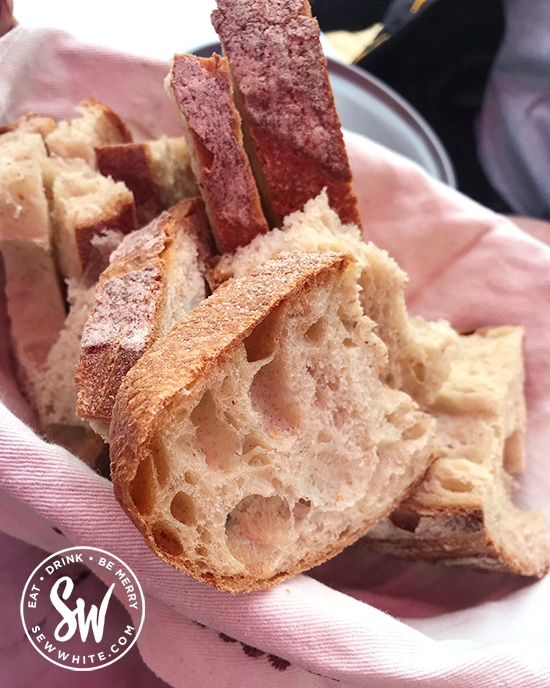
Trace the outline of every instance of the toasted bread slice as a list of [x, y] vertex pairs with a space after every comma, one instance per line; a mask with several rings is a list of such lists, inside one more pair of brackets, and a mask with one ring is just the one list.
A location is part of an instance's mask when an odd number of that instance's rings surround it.
[[77, 116], [72, 119], [59, 122], [56, 128], [45, 136], [46, 145], [50, 154], [66, 159], [79, 158], [87, 162], [94, 169], [96, 165], [95, 147], [120, 143], [127, 143], [133, 140], [132, 133], [122, 117], [105, 104], [94, 98], [88, 98], [80, 103], [75, 109]]
[[334, 210], [329, 207], [326, 193], [322, 192], [317, 198], [308, 202], [303, 211], [298, 211], [285, 218], [283, 226], [253, 240], [250, 245], [239, 250], [233, 255], [222, 256], [213, 269], [209, 270], [208, 277], [213, 289], [229, 277], [241, 277], [266, 260], [285, 250], [336, 251], [352, 254], [357, 261], [359, 269], [360, 300], [365, 313], [378, 324], [377, 333], [388, 347], [388, 363], [381, 375], [383, 380], [393, 387], [407, 392], [424, 407], [432, 402], [449, 371], [458, 335], [446, 321], [427, 322], [421, 318], [409, 318], [404, 297], [405, 274], [388, 254], [371, 243], [364, 242], [357, 227], [353, 225], [343, 225]]
[[226, 282], [187, 315], [142, 357], [127, 375], [116, 398], [111, 429], [111, 468], [115, 495], [152, 548], [163, 560], [204, 582], [234, 593], [265, 589], [338, 553], [394, 508], [422, 477], [432, 456], [431, 437], [434, 423], [407, 395], [382, 383], [378, 374], [387, 359], [385, 346], [375, 333], [375, 324], [364, 315], [358, 299], [357, 272], [354, 261], [341, 253], [284, 252], [242, 278]]
[[219, 36], [229, 65], [234, 87], [235, 101], [242, 117], [247, 148], [262, 196], [265, 211], [271, 226], [279, 227], [283, 217], [302, 208], [306, 202], [327, 188], [330, 203], [344, 223], [361, 224], [356, 197], [352, 187], [352, 177], [327, 70], [327, 62], [322, 50], [318, 23], [312, 16], [308, 0], [285, 0], [274, 5], [256, 0], [218, 0], [218, 9], [212, 12], [212, 22]]
[[199, 191], [196, 179], [192, 171], [189, 151], [184, 137], [162, 137], [156, 140], [136, 143], [117, 144], [97, 147], [96, 152], [98, 169], [105, 176], [124, 183], [134, 195], [138, 227], [146, 225], [161, 213], [181, 200], [199, 195]]
[[212, 250], [208, 224], [201, 199], [195, 198], [182, 201], [171, 209], [164, 212], [150, 224], [126, 237], [112, 255], [109, 267], [102, 273], [96, 288], [95, 304], [86, 323], [82, 336], [80, 357], [76, 368], [75, 381], [79, 391], [77, 413], [91, 422], [92, 426], [107, 440], [113, 404], [119, 387], [125, 375], [157, 338], [168, 332], [179, 319], [206, 296], [203, 264]]
[[211, 58], [202, 58], [192, 55], [175, 55], [171, 71], [166, 80], [167, 91], [173, 98], [180, 114], [184, 132], [191, 154], [191, 164], [199, 184], [216, 243], [220, 252], [232, 252], [239, 246], [246, 245], [254, 236], [269, 231], [261, 206], [260, 198], [248, 159], [244, 149], [240, 118], [232, 99], [227, 61], [214, 53]]
[[508, 326], [482, 329], [471, 335], [461, 337], [458, 355], [431, 411], [437, 420], [438, 457], [417, 489], [389, 518], [380, 522], [362, 542], [377, 550], [401, 556], [537, 577], [544, 575], [550, 568], [550, 554], [542, 513], [519, 510], [513, 503], [514, 474], [524, 469], [525, 404], [523, 388], [523, 328]]

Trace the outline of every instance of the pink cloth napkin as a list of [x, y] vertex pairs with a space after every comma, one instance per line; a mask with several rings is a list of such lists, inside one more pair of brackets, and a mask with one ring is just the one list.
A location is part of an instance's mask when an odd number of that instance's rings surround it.
[[[29, 426], [30, 415], [13, 382], [3, 354], [0, 369], [0, 561], [0, 686], [157, 686], [221, 688], [325, 688], [336, 685], [375, 688], [483, 688], [507, 686], [546, 688], [550, 685], [550, 576], [535, 584], [502, 575], [453, 570], [381, 557], [353, 548], [306, 575], [300, 575], [268, 592], [232, 597], [179, 573], [154, 556], [114, 500], [111, 484], [60, 447], [43, 442]], [[367, 238], [387, 249], [410, 275], [407, 294], [411, 311], [431, 318], [446, 317], [459, 329], [509, 323], [525, 324], [528, 404], [528, 466], [517, 497], [521, 505], [541, 508], [550, 523], [550, 474], [547, 457], [550, 438], [550, 247], [521, 232], [514, 225], [428, 177], [412, 163], [352, 133], [347, 140]], [[138, 576], [146, 596], [145, 622], [135, 650], [109, 668], [79, 675], [51, 665], [36, 653], [24, 635], [17, 610], [26, 577], [47, 553], [75, 545], [99, 547], [123, 559]], [[78, 100], [94, 94], [128, 117], [143, 137], [178, 132], [176, 118], [161, 86], [169, 66], [80, 45], [64, 33], [18, 28], [0, 40], [0, 124], [30, 110], [67, 118]], [[102, 586], [102, 570], [84, 584]], [[5, 323], [0, 321], [0, 343], [5, 344]]]

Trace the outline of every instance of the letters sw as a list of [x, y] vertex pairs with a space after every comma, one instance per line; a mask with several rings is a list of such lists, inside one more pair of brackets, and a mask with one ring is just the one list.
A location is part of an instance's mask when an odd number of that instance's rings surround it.
[[[74, 588], [74, 583], [70, 577], [64, 576], [57, 581], [53, 586], [50, 593], [50, 599], [53, 605], [62, 617], [54, 632], [55, 639], [61, 642], [69, 641], [75, 634], [78, 628], [83, 643], [87, 639], [90, 628], [97, 643], [101, 642], [104, 630], [106, 612], [115, 583], [111, 584], [104, 597], [99, 608], [93, 603], [86, 618], [85, 613], [85, 602], [81, 597], [76, 599], [76, 608], [72, 609], [63, 601], [69, 598]], [[59, 594], [59, 589], [64, 585], [64, 589]], [[63, 626], [66, 626], [66, 631], [62, 633]]]

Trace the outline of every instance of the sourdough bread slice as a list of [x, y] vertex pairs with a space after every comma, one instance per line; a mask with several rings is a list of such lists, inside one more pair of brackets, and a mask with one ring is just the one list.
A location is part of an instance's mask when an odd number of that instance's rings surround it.
[[[95, 174], [83, 161], [66, 162], [48, 157], [40, 129], [49, 128], [47, 124], [40, 123], [41, 118], [32, 117], [18, 123], [0, 138], [0, 249], [4, 263], [6, 300], [9, 319], [10, 342], [19, 384], [36, 416], [37, 429], [50, 440], [63, 445], [93, 467], [97, 467], [104, 445], [103, 440], [76, 416], [76, 390], [72, 380], [74, 367], [80, 350], [80, 336], [91, 297], [79, 283], [70, 283], [67, 299], [57, 267], [49, 209], [54, 181], [61, 168], [65, 170], [75, 164]], [[99, 259], [108, 249], [98, 246], [94, 255], [99, 268]], [[111, 241], [108, 236], [96, 240], [101, 244]]]
[[94, 98], [84, 99], [75, 109], [76, 115], [73, 119], [59, 122], [54, 130], [45, 136], [46, 145], [50, 154], [67, 159], [77, 158], [82, 159], [89, 164], [92, 168], [96, 168], [96, 159], [95, 148], [99, 146], [121, 143], [127, 143], [133, 140], [132, 134], [128, 126], [121, 116], [105, 104]]
[[15, 240], [0, 241], [0, 250], [4, 264], [5, 280], [5, 294], [10, 326], [9, 335], [19, 386], [41, 421], [40, 380], [46, 368], [48, 355], [64, 325], [66, 314], [66, 308], [52, 252], [34, 242]]
[[47, 250], [51, 250], [51, 228], [49, 218], [48, 203], [44, 189], [42, 167], [48, 155], [41, 134], [14, 130], [0, 136], [0, 236], [3, 240], [10, 239], [21, 241], [31, 241]]
[[49, 440], [65, 447], [93, 468], [108, 475], [108, 454], [104, 441], [90, 426], [88, 422], [76, 416], [77, 390], [73, 380], [75, 367], [80, 355], [80, 343], [84, 325], [95, 300], [95, 290], [93, 286], [85, 288], [79, 280], [69, 280], [67, 293], [68, 313], [58, 337], [49, 351], [43, 370], [37, 379], [35, 396], [43, 433]]
[[77, 280], [71, 280], [68, 285], [67, 298], [69, 310], [59, 335], [48, 353], [44, 369], [37, 384], [40, 407], [40, 415], [45, 426], [87, 426], [86, 422], [79, 418], [76, 414], [77, 391], [73, 380], [75, 367], [80, 354], [80, 343], [84, 326], [95, 301], [95, 286], [84, 288]]
[[458, 336], [445, 320], [428, 322], [419, 317], [409, 318], [404, 297], [405, 274], [388, 254], [371, 243], [364, 242], [356, 225], [343, 225], [334, 210], [329, 207], [327, 196], [324, 191], [315, 199], [308, 201], [303, 211], [298, 211], [285, 218], [283, 226], [253, 240], [249, 246], [237, 250], [234, 255], [223, 255], [207, 275], [213, 289], [229, 277], [241, 277], [269, 258], [284, 250], [333, 251], [348, 253], [356, 258], [359, 270], [360, 299], [364, 311], [377, 325], [377, 333], [388, 348], [388, 363], [381, 376], [392, 387], [406, 391], [420, 404], [426, 405], [432, 402], [449, 371]]
[[538, 577], [544, 575], [550, 567], [550, 553], [542, 515], [534, 511], [522, 511], [513, 504], [514, 474], [522, 471], [524, 466], [525, 403], [523, 388], [523, 331], [521, 327], [504, 326], [484, 329], [460, 338], [459, 353], [432, 407], [437, 424], [438, 457], [415, 492], [387, 519], [380, 522], [361, 542], [379, 551], [406, 557]]
[[177, 321], [206, 296], [203, 264], [212, 252], [208, 223], [201, 200], [196, 198], [182, 201], [171, 209], [164, 212], [150, 224], [126, 237], [112, 254], [109, 266], [100, 276], [95, 293], [95, 302], [82, 333], [80, 357], [75, 371], [75, 381], [78, 391], [77, 413], [84, 418], [107, 440], [109, 432], [109, 426], [113, 404], [120, 384], [125, 375], [155, 340], [170, 330]]
[[111, 469], [115, 495], [155, 553], [172, 565], [206, 583], [234, 593], [264, 589], [324, 561], [353, 542], [402, 500], [422, 477], [431, 460], [433, 420], [405, 394], [382, 383], [378, 373], [386, 363], [386, 348], [375, 332], [375, 324], [364, 315], [358, 299], [357, 270], [354, 260], [341, 253], [284, 252], [242, 278], [228, 281], [181, 320], [168, 335], [158, 340], [130, 371], [117, 394], [111, 428]]
[[318, 23], [312, 16], [308, 0], [280, 0], [274, 4], [256, 0], [217, 0], [218, 9], [212, 12], [212, 23], [218, 34], [228, 61], [234, 88], [235, 101], [242, 117], [247, 149], [259, 186], [266, 215], [271, 226], [278, 227], [285, 216], [302, 208], [308, 200], [315, 197], [326, 187], [330, 203], [343, 222], [361, 224], [356, 197], [352, 187], [352, 177], [327, 70], [327, 62], [322, 49]]
[[105, 176], [124, 183], [133, 194], [136, 207], [137, 225], [141, 227], [149, 223], [163, 211], [174, 205], [182, 199], [197, 196], [199, 191], [196, 179], [191, 168], [190, 154], [184, 137], [162, 137], [156, 140], [137, 143], [115, 144], [96, 148], [98, 170]]
[[94, 239], [113, 231], [125, 236], [137, 229], [135, 201], [133, 195], [123, 182], [116, 182], [94, 170], [85, 162], [79, 159], [68, 161], [50, 158], [46, 164], [48, 171], [48, 183], [51, 187], [51, 215], [54, 232], [54, 243], [60, 270], [65, 280], [77, 279], [88, 285], [94, 283], [99, 275], [99, 270], [103, 267], [94, 252]]
[[38, 415], [40, 410], [38, 386], [46, 364], [48, 354], [64, 324], [66, 310], [61, 281], [58, 275], [51, 239], [51, 228], [47, 200], [43, 185], [42, 165], [47, 155], [41, 134], [14, 129], [0, 136], [0, 250], [4, 264], [5, 282], [5, 295], [10, 326], [9, 336], [19, 384], [27, 399]]
[[213, 53], [212, 58], [202, 58], [192, 55], [174, 55], [171, 71], [166, 80], [166, 90], [173, 99], [181, 116], [183, 131], [191, 153], [191, 165], [200, 186], [202, 196], [218, 248], [222, 252], [232, 252], [239, 246], [246, 245], [255, 236], [269, 231], [261, 206], [260, 198], [248, 159], [244, 149], [240, 118], [233, 102], [227, 63], [225, 59]]

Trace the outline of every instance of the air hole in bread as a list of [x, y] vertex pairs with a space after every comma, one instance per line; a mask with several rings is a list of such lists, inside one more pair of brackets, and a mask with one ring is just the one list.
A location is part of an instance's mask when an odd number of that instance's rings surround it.
[[344, 347], [351, 348], [358, 346], [358, 344], [351, 338], [348, 337], [343, 340]]
[[231, 468], [233, 458], [242, 452], [242, 441], [236, 430], [222, 418], [211, 392], [207, 390], [191, 414], [191, 420], [196, 429], [196, 439], [199, 447], [208, 465], [227, 470]]
[[158, 549], [171, 556], [180, 556], [183, 552], [183, 548], [176, 534], [163, 522], [157, 522], [152, 528], [151, 534]]
[[[305, 369], [313, 379], [315, 383], [315, 404], [322, 408], [334, 407], [334, 395], [338, 390], [340, 386], [340, 381], [338, 377], [335, 377], [335, 373], [331, 371], [326, 371], [314, 364], [308, 364]], [[334, 416], [339, 415], [339, 409], [334, 409]], [[327, 377], [327, 373], [332, 373], [332, 377]]]
[[349, 317], [347, 305], [341, 305], [338, 309], [337, 314], [344, 328], [348, 332], [354, 332], [357, 322], [356, 318]]
[[271, 568], [275, 556], [287, 543], [290, 538], [292, 524], [290, 508], [286, 499], [275, 495], [267, 497], [256, 494], [246, 496], [228, 515], [225, 526], [227, 545], [229, 550], [233, 556], [257, 573]]
[[396, 383], [395, 376], [393, 373], [388, 373], [388, 374], [384, 376], [384, 380], [389, 387], [394, 388], [396, 387]]
[[192, 497], [185, 492], [179, 491], [173, 498], [170, 506], [170, 510], [173, 517], [184, 525], [194, 525], [196, 518], [195, 506]]
[[293, 508], [292, 512], [294, 517], [295, 523], [297, 525], [302, 522], [309, 512], [311, 508], [311, 500], [304, 498], [300, 498], [296, 503]]
[[155, 484], [151, 460], [145, 459], [140, 462], [134, 478], [130, 484], [130, 497], [136, 508], [143, 515], [147, 514], [151, 511], [155, 498], [153, 485]]
[[285, 372], [279, 359], [275, 359], [259, 369], [255, 375], [250, 388], [250, 396], [254, 410], [264, 416], [266, 422], [272, 431], [287, 430], [299, 424], [299, 410], [292, 402], [288, 391], [284, 383], [285, 377]]
[[403, 414], [399, 407], [394, 409], [390, 412], [385, 414], [384, 417], [386, 421], [395, 427], [401, 429], [404, 421]]
[[340, 380], [339, 378], [335, 378], [327, 381], [327, 387], [333, 392], [339, 391], [338, 390], [340, 386]]
[[274, 331], [273, 330], [274, 321], [276, 317], [274, 312], [257, 325], [254, 329], [243, 341], [245, 348], [248, 362], [254, 362], [264, 360], [270, 358], [273, 354], [275, 343]]
[[312, 324], [306, 331], [304, 335], [306, 339], [312, 343], [317, 344], [321, 343], [326, 336], [327, 328], [327, 323], [326, 318], [322, 317]]
[[402, 530], [412, 533], [414, 533], [420, 522], [420, 516], [413, 510], [403, 506], [401, 506], [393, 511], [389, 518], [393, 525]]
[[212, 541], [212, 537], [210, 533], [206, 530], [202, 528], [199, 532], [199, 536], [202, 543], [206, 544], [210, 544]]

